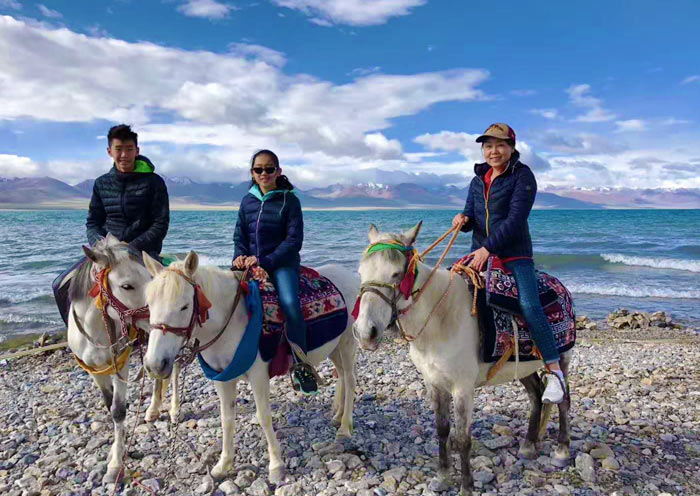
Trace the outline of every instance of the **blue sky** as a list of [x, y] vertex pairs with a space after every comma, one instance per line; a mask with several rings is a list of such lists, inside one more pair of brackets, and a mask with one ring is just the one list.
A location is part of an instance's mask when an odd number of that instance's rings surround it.
[[52, 176], [74, 183], [108, 170], [104, 136], [110, 124], [130, 122], [139, 134], [142, 152], [153, 160], [159, 173], [205, 181], [241, 181], [247, 176], [247, 159], [256, 148], [277, 149], [285, 171], [300, 187], [309, 188], [341, 182], [404, 182], [467, 184], [480, 153], [473, 139], [492, 122], [507, 122], [516, 129], [523, 160], [534, 168], [541, 188], [602, 187], [700, 187], [700, 157], [697, 112], [700, 107], [700, 52], [696, 37], [700, 6], [697, 1], [653, 2], [498, 2], [427, 0], [262, 0], [44, 1], [0, 0], [0, 176]]

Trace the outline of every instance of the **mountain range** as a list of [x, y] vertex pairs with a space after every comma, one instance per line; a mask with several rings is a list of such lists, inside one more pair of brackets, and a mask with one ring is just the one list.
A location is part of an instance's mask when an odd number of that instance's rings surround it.
[[[350, 185], [336, 184], [325, 187], [297, 191], [303, 206], [314, 208], [462, 208], [466, 199], [467, 189], [454, 186], [432, 186], [428, 187], [413, 183], [387, 184], [364, 183]], [[700, 189], [622, 189], [602, 188], [596, 189], [550, 188], [538, 192], [535, 208], [555, 209], [634, 208], [700, 208]], [[86, 207], [92, 192], [93, 180], [87, 180], [72, 186], [54, 178], [43, 177], [39, 178], [0, 178], [0, 208], [56, 208], [61, 206]], [[185, 177], [166, 178], [166, 182], [172, 206], [236, 207], [248, 189], [250, 183], [200, 183]]]

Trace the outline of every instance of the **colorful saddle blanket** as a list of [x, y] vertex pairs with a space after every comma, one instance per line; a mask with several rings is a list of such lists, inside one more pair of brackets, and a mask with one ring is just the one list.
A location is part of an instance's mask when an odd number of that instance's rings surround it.
[[[495, 362], [514, 350], [514, 321], [518, 328], [519, 361], [539, 360], [539, 354], [527, 324], [521, 313], [518, 297], [517, 285], [514, 277], [497, 257], [491, 256], [488, 263], [485, 280], [485, 290], [479, 290], [477, 296], [477, 308], [482, 340], [482, 357], [485, 362]], [[540, 271], [536, 271], [541, 302], [553, 332], [559, 352], [563, 353], [574, 346], [576, 338], [575, 312], [571, 294], [557, 278]], [[515, 361], [514, 352], [508, 360]], [[464, 264], [464, 258], [458, 262]]]
[[[301, 266], [300, 277], [300, 296], [302, 313], [307, 326], [307, 345], [309, 351], [316, 349], [341, 335], [347, 326], [348, 310], [342, 294], [332, 282], [311, 268]], [[287, 343], [282, 338], [284, 334], [285, 318], [279, 302], [276, 290], [268, 277], [259, 287], [263, 311], [263, 321], [260, 342], [260, 351], [262, 359], [267, 362], [275, 358], [275, 362], [271, 367], [271, 375], [279, 375], [277, 370], [284, 367], [289, 350]]]

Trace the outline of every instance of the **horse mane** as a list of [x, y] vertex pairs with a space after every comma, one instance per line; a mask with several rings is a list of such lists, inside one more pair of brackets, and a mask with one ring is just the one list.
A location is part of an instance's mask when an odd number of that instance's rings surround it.
[[[156, 298], [162, 298], [171, 303], [182, 291], [186, 282], [176, 271], [167, 269], [176, 269], [180, 271], [184, 271], [184, 261], [179, 260], [170, 264], [168, 268], [160, 272], [148, 285], [146, 289], [147, 300], [151, 301]], [[229, 277], [233, 277], [240, 282], [241, 275], [226, 269], [221, 269], [214, 265], [208, 265], [206, 266], [199, 266], [194, 277], [196, 283], [199, 284], [202, 290], [207, 297], [216, 293], [217, 286], [216, 275], [220, 275]]]
[[[140, 257], [131, 251], [126, 243], [122, 243], [109, 246], [106, 238], [102, 238], [91, 248], [94, 253], [104, 255], [108, 261], [107, 267], [113, 267], [127, 259], [131, 259], [143, 265], [143, 262]], [[69, 293], [69, 297], [73, 302], [86, 296], [93, 286], [94, 282], [91, 276], [91, 270], [93, 266], [93, 262], [88, 259], [78, 270], [71, 282]]]

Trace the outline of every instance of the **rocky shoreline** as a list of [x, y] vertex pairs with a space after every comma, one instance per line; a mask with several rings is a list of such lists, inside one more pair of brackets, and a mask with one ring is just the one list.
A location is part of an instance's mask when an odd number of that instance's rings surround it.
[[[618, 312], [601, 322], [579, 318], [579, 338], [570, 372], [572, 456], [569, 467], [559, 470], [550, 459], [557, 429], [555, 412], [536, 460], [520, 460], [517, 456], [518, 441], [527, 428], [528, 403], [525, 390], [518, 384], [479, 389], [475, 402], [472, 457], [476, 494], [559, 495], [700, 495], [700, 339], [695, 330], [676, 325], [665, 316]], [[407, 355], [408, 347], [400, 340], [388, 341], [377, 353], [359, 353], [355, 429], [352, 439], [342, 447], [335, 444], [330, 418], [332, 386], [309, 400], [293, 393], [287, 379], [274, 379], [271, 396], [273, 419], [288, 467], [288, 479], [276, 488], [267, 482], [267, 453], [262, 431], [257, 424], [251, 392], [246, 384], [239, 387], [235, 472], [223, 481], [214, 482], [206, 473], [219, 454], [221, 433], [216, 392], [195, 365], [188, 372], [177, 441], [169, 444], [167, 412], [155, 423], [137, 425], [128, 463], [134, 471], [117, 489], [120, 495], [150, 494], [132, 481], [136, 479], [158, 494], [339, 495], [457, 495], [458, 477], [450, 489], [440, 493], [431, 478], [436, 474], [437, 444], [434, 420], [420, 376]], [[113, 494], [114, 485], [101, 486], [113, 428], [98, 391], [86, 373], [76, 367], [67, 350], [0, 362], [0, 493], [12, 496]], [[130, 385], [129, 433], [136, 417], [139, 384]], [[332, 375], [329, 361], [319, 370], [326, 378]], [[135, 381], [138, 360], [132, 360], [131, 377]], [[139, 418], [149, 403], [145, 398]]]

